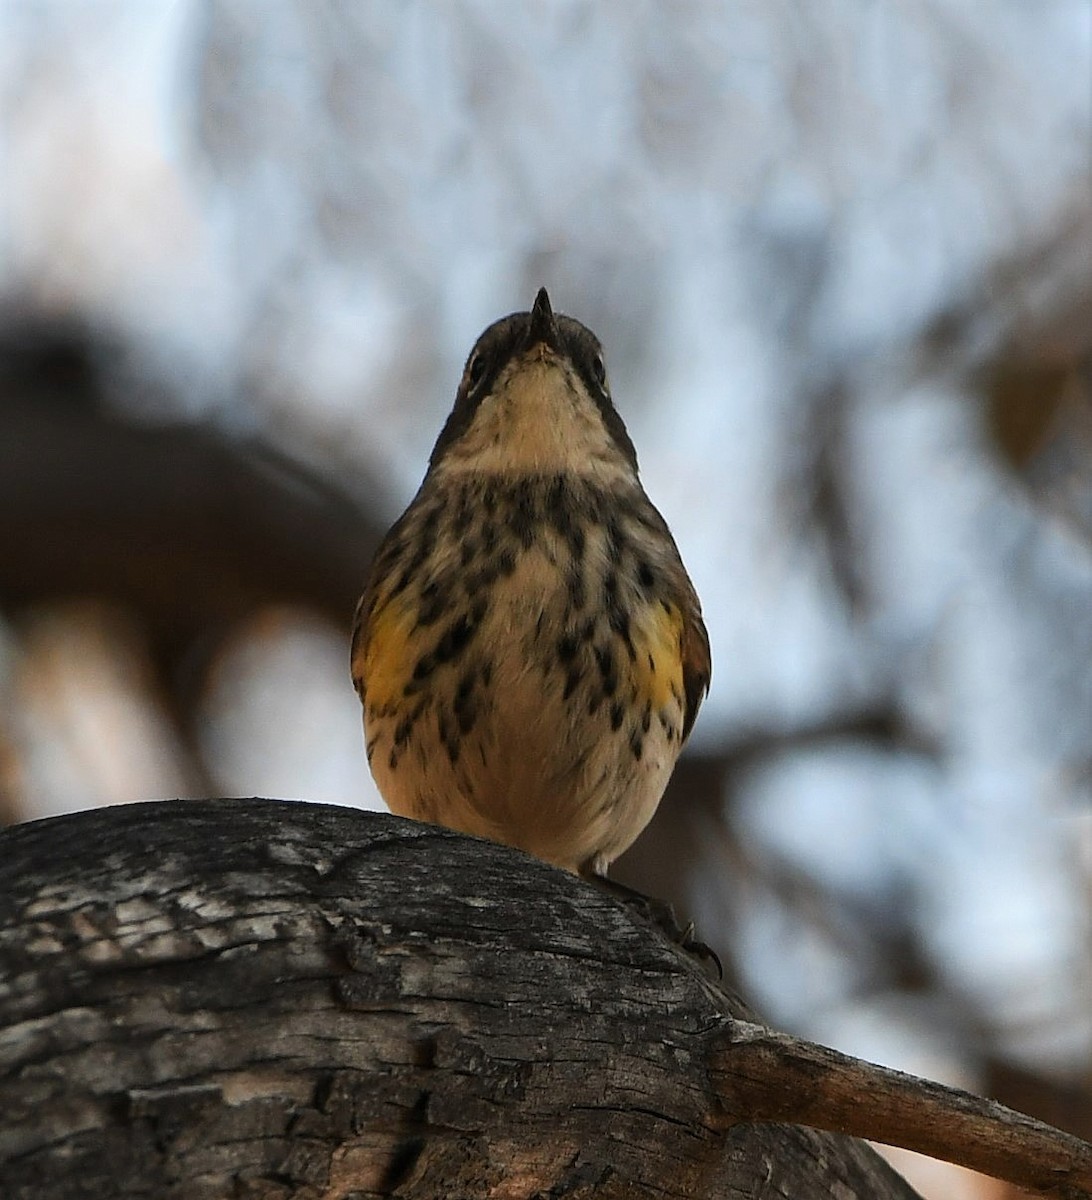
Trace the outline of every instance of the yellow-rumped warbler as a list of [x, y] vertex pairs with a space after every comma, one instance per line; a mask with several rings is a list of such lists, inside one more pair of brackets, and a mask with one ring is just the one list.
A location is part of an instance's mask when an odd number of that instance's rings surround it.
[[711, 652], [699, 602], [667, 525], [640, 485], [635, 449], [611, 400], [599, 340], [577, 320], [553, 313], [546, 290], [540, 289], [532, 310], [507, 316], [484, 330], [466, 363], [454, 406], [437, 440], [420, 490], [380, 546], [355, 616], [351, 672], [363, 706], [367, 755], [379, 789], [392, 812], [505, 842], [574, 872], [602, 875], [651, 820], [709, 685]]

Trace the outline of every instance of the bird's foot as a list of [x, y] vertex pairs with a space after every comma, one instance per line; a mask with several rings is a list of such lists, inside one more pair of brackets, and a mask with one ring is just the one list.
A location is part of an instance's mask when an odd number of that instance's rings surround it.
[[695, 936], [695, 927], [692, 920], [684, 926], [679, 925], [673, 906], [668, 902], [651, 896], [597, 873], [586, 876], [590, 881], [616, 897], [638, 912], [650, 923], [660, 930], [674, 943], [706, 964], [711, 962], [716, 968], [718, 980], [723, 979], [723, 969], [719, 957], [712, 948]]

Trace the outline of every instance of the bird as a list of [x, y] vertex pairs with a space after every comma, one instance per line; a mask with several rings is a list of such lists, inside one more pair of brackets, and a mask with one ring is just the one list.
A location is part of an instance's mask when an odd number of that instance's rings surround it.
[[377, 548], [353, 621], [350, 673], [362, 704], [366, 753], [378, 790], [392, 813], [514, 846], [574, 874], [605, 879], [611, 863], [632, 844], [653, 817], [708, 689], [711, 675], [710, 643], [699, 600], [670, 530], [641, 485], [636, 451], [612, 398], [600, 340], [578, 320], [553, 311], [546, 288], [540, 288], [530, 311], [515, 312], [487, 326], [467, 358], [453, 406], [437, 438], [420, 489]]

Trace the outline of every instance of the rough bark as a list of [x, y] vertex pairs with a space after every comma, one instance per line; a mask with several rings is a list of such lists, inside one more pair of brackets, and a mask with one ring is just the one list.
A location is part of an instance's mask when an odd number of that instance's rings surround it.
[[[89, 812], [11, 829], [0, 835], [0, 1191], [3, 1197], [421, 1197], [863, 1197], [906, 1200], [915, 1194], [863, 1144], [835, 1134], [747, 1120], [746, 1079], [771, 1055], [745, 1005], [711, 983], [701, 965], [649, 924], [632, 906], [511, 850], [385, 816], [323, 806], [238, 800], [149, 804]], [[790, 1119], [801, 1119], [798, 1101], [774, 1098]], [[729, 1050], [733, 1040], [745, 1048], [737, 1073]]]

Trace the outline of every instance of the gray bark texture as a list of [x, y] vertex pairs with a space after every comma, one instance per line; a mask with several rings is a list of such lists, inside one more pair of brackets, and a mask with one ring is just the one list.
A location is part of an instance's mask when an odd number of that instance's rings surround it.
[[348, 809], [253, 799], [154, 803], [91, 811], [12, 828], [0, 834], [0, 1196], [7, 1200], [125, 1197], [189, 1198], [577, 1198], [770, 1197], [910, 1200], [915, 1193], [862, 1142], [805, 1128], [744, 1121], [724, 1104], [732, 1063], [725, 1030], [754, 1020], [746, 1006], [710, 981], [707, 970], [628, 904], [512, 850], [399, 819]]

